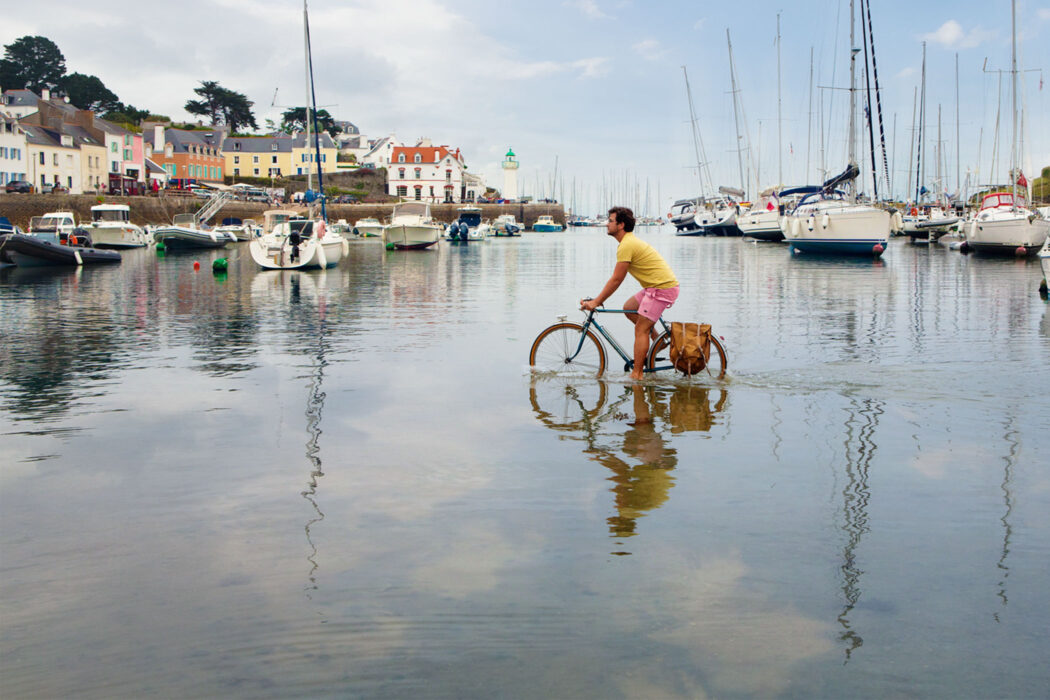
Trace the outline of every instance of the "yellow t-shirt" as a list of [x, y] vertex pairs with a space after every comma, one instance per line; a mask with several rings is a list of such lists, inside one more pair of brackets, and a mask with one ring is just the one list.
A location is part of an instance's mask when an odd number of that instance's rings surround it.
[[639, 239], [632, 233], [626, 233], [618, 245], [617, 252], [617, 263], [626, 262], [630, 263], [629, 272], [644, 288], [653, 288], [664, 289], [676, 287], [679, 283], [670, 267], [658, 252], [649, 244]]

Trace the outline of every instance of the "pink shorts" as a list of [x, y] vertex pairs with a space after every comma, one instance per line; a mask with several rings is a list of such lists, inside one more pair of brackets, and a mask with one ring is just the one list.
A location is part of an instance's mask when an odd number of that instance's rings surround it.
[[633, 297], [639, 304], [638, 313], [648, 319], [655, 322], [660, 318], [664, 311], [674, 303], [679, 295], [680, 287], [676, 286], [671, 288], [662, 289], [656, 288], [644, 288]]

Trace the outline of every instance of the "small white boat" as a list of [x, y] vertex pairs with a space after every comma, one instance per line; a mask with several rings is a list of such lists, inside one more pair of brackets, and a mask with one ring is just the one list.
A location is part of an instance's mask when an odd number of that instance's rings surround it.
[[93, 246], [103, 248], [127, 248], [146, 247], [151, 241], [151, 237], [140, 227], [130, 222], [130, 206], [121, 204], [99, 204], [91, 208], [92, 222], [81, 227], [88, 232]]
[[255, 221], [251, 219], [247, 219], [243, 220], [235, 217], [227, 217], [222, 220], [221, 225], [215, 228], [216, 232], [232, 234], [237, 241], [249, 241], [261, 235], [261, 229]]
[[907, 214], [902, 215], [902, 230], [915, 244], [924, 244], [935, 241], [950, 232], [955, 225], [960, 221], [959, 217], [952, 215], [939, 206], [927, 206], [923, 207], [912, 207]]
[[358, 237], [353, 231], [353, 227], [344, 219], [340, 219], [337, 221], [328, 223], [328, 232], [339, 236], [346, 240]]
[[500, 214], [495, 220], [492, 225], [493, 235], [498, 237], [503, 236], [520, 236], [522, 227], [516, 220], [513, 214]]
[[441, 238], [442, 226], [433, 220], [428, 203], [412, 201], [400, 203], [394, 206], [390, 223], [385, 226], [383, 232], [383, 242], [387, 249], [422, 249], [434, 245]]
[[970, 222], [966, 232], [966, 247], [974, 252], [993, 255], [1028, 257], [1040, 250], [1047, 238], [1050, 223], [1026, 207], [1023, 199], [1008, 192], [1000, 192], [984, 196], [978, 215]]
[[276, 225], [271, 232], [249, 242], [249, 251], [254, 261], [265, 269], [322, 269], [336, 266], [343, 257], [348, 254], [348, 243], [340, 236], [327, 232], [323, 219], [311, 220], [303, 218], [284, 220]]
[[153, 235], [156, 242], [171, 250], [223, 248], [228, 244], [237, 240], [235, 235], [203, 227], [199, 224], [195, 214], [175, 214], [172, 225], [162, 226], [154, 229]]
[[445, 235], [446, 240], [454, 242], [484, 241], [489, 235], [493, 235], [493, 228], [489, 223], [482, 221], [482, 212], [480, 208], [471, 206], [465, 206], [458, 209], [459, 213], [457, 220], [451, 223], [446, 230]]
[[780, 204], [778, 195], [775, 188], [771, 188], [762, 192], [746, 213], [737, 216], [737, 225], [743, 235], [757, 240], [768, 241], [780, 241], [785, 239], [780, 227]]
[[54, 236], [62, 244], [66, 244], [68, 235], [74, 232], [77, 227], [74, 214], [70, 212], [59, 211], [46, 213], [46, 215], [31, 217], [27, 234], [32, 235]]
[[368, 217], [357, 221], [354, 225], [354, 230], [359, 237], [382, 237], [384, 226], [377, 218]]

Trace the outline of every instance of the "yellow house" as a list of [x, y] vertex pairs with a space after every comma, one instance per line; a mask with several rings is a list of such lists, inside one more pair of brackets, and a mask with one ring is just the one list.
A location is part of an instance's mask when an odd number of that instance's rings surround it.
[[[227, 137], [223, 142], [222, 151], [225, 162], [225, 173], [234, 177], [274, 177], [306, 174], [312, 169], [316, 174], [316, 153], [313, 147], [313, 138], [308, 145], [303, 132], [292, 135], [258, 137]], [[327, 133], [322, 133], [320, 143], [322, 173], [336, 172], [338, 147]]]

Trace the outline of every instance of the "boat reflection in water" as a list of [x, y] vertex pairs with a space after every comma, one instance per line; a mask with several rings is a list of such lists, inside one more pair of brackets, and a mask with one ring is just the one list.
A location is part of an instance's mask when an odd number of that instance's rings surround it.
[[[534, 377], [530, 385], [530, 405], [541, 423], [571, 439], [585, 443], [584, 454], [610, 470], [616, 513], [607, 518], [610, 535], [619, 541], [637, 534], [638, 520], [666, 503], [674, 483], [673, 471], [678, 463], [678, 452], [673, 436], [688, 432], [707, 432], [723, 421], [717, 416], [725, 410], [728, 398], [726, 390], [717, 390], [695, 385], [663, 387], [635, 385], [625, 388], [617, 398], [609, 400], [609, 387], [603, 382]], [[629, 555], [629, 551], [614, 551], [618, 555]]]

